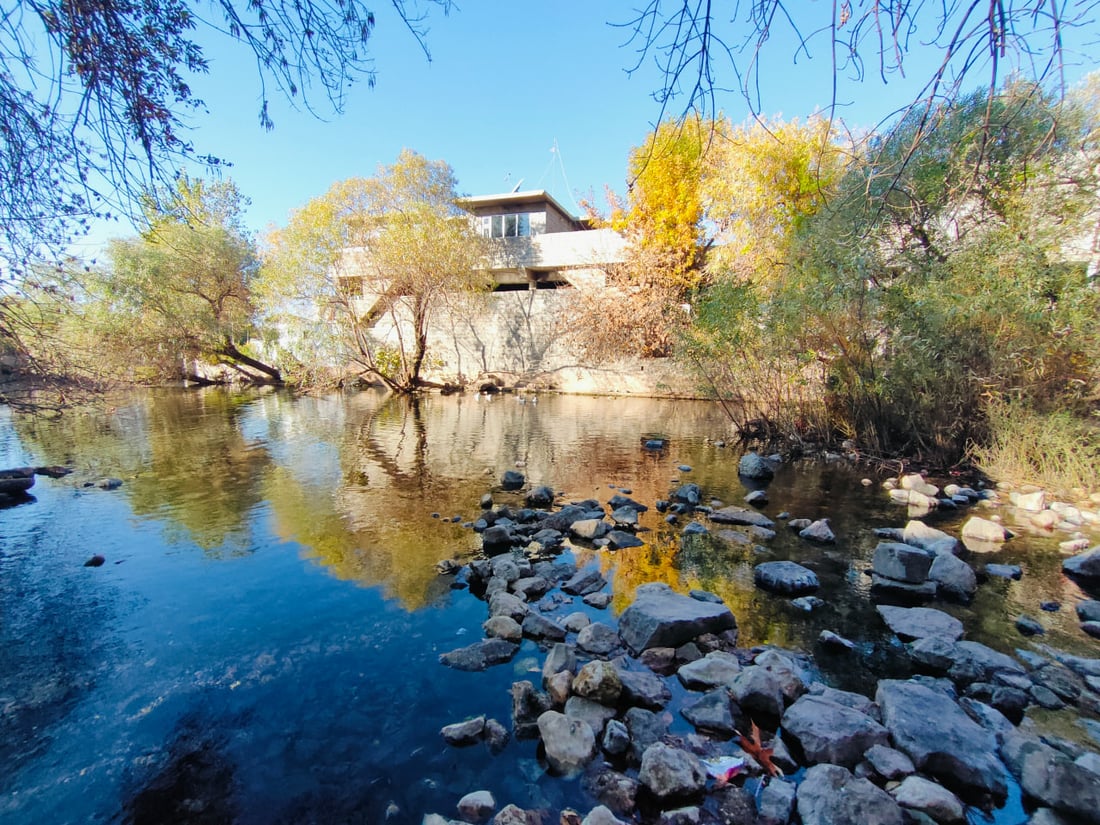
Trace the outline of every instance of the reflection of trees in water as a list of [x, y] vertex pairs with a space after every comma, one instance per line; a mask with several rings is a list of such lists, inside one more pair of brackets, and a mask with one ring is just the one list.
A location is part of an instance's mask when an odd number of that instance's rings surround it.
[[124, 802], [123, 821], [127, 825], [224, 825], [237, 819], [237, 808], [234, 798], [235, 766], [227, 756], [225, 734], [218, 731], [223, 727], [213, 721], [187, 715], [179, 721], [174, 737], [168, 745], [157, 770], [152, 776], [140, 781], [140, 788], [132, 793]]
[[247, 551], [251, 543], [247, 523], [250, 511], [261, 501], [259, 489], [263, 473], [270, 465], [269, 453], [262, 446], [245, 440], [238, 423], [242, 410], [256, 396], [215, 389], [196, 391], [165, 391], [110, 399], [104, 406], [50, 420], [17, 419], [22, 440], [46, 464], [74, 464], [80, 479], [105, 475], [121, 476], [125, 482], [118, 494], [127, 497], [135, 514], [165, 520], [169, 537], [192, 541], [212, 555], [235, 555]]

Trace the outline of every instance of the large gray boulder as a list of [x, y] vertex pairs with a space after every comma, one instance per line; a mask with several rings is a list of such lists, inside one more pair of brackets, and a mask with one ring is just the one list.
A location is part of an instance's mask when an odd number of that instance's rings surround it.
[[532, 682], [525, 680], [513, 683], [511, 688], [513, 731], [516, 739], [535, 738], [539, 733], [538, 720], [542, 713], [550, 709], [551, 701], [547, 694], [537, 690]]
[[790, 706], [782, 716], [781, 728], [798, 743], [808, 762], [837, 764], [852, 768], [860, 761], [867, 750], [876, 745], [889, 745], [889, 733], [884, 727], [863, 713], [816, 696], [805, 695]]
[[763, 825], [787, 825], [794, 807], [796, 796], [796, 787], [794, 783], [774, 778], [760, 791], [758, 803], [758, 821]]
[[908, 755], [918, 769], [942, 782], [947, 787], [969, 793], [985, 793], [1002, 800], [1007, 792], [1003, 766], [996, 756], [997, 744], [994, 734], [977, 724], [946, 694], [912, 681], [882, 680], [876, 692], [876, 701], [881, 709], [883, 724], [890, 731], [895, 747]]
[[622, 696], [626, 704], [656, 710], [665, 706], [672, 698], [671, 691], [663, 679], [648, 671], [630, 671], [619, 669], [619, 675], [623, 690]]
[[708, 517], [711, 521], [722, 524], [746, 525], [767, 528], [774, 528], [774, 521], [757, 511], [737, 506], [728, 506], [709, 513]]
[[957, 681], [993, 681], [996, 674], [1022, 675], [1026, 673], [1025, 668], [1016, 660], [979, 642], [969, 641], [960, 641], [955, 643], [952, 655], [954, 660], [949, 675]]
[[577, 775], [596, 754], [596, 740], [592, 726], [582, 719], [571, 718], [557, 711], [549, 710], [538, 717], [538, 729], [545, 750], [547, 762], [556, 773], [568, 776]]
[[736, 621], [731, 611], [724, 605], [701, 601], [676, 593], [666, 583], [652, 583], [639, 586], [636, 591], [635, 601], [620, 616], [619, 633], [624, 642], [635, 654], [652, 647], [677, 647], [701, 635], [709, 633], [717, 634], [736, 627]]
[[564, 713], [568, 718], [581, 720], [590, 726], [597, 741], [601, 738], [606, 724], [615, 716], [616, 710], [585, 697], [575, 695], [569, 697], [564, 706]]
[[775, 561], [761, 563], [754, 568], [754, 583], [762, 589], [785, 595], [798, 595], [815, 592], [821, 586], [815, 572], [792, 561]]
[[903, 816], [901, 809], [890, 795], [865, 779], [857, 778], [844, 767], [822, 764], [809, 767], [797, 793], [797, 809], [803, 825], [893, 825], [903, 825]]
[[618, 632], [612, 627], [601, 622], [592, 622], [579, 631], [577, 637], [577, 647], [581, 650], [592, 655], [601, 656], [606, 656], [622, 646]]
[[1063, 560], [1063, 570], [1068, 574], [1081, 579], [1090, 580], [1100, 579], [1100, 545]]
[[1036, 799], [1059, 812], [1087, 823], [1100, 823], [1100, 777], [1039, 740], [1014, 731], [1005, 736], [1001, 751], [1006, 763], [1019, 782], [1026, 796]]
[[623, 720], [629, 732], [632, 754], [636, 762], [640, 762], [645, 751], [661, 740], [664, 735], [668, 733], [669, 724], [664, 715], [660, 715], [644, 708], [632, 707], [623, 715]]
[[622, 684], [618, 670], [609, 662], [597, 659], [586, 663], [575, 676], [572, 685], [573, 693], [608, 706], [614, 706], [622, 692]]
[[933, 559], [928, 551], [899, 542], [880, 542], [873, 553], [872, 570], [882, 576], [899, 581], [916, 584], [922, 583], [928, 579]]
[[647, 748], [643, 756], [638, 779], [658, 800], [683, 799], [699, 795], [705, 790], [706, 778], [705, 769], [699, 759], [692, 753], [658, 742]]
[[877, 610], [889, 628], [903, 641], [933, 637], [946, 639], [953, 642], [962, 637], [964, 630], [962, 623], [954, 617], [942, 611], [931, 608], [917, 607], [910, 608], [886, 605], [878, 605]]
[[757, 480], [767, 480], [772, 479], [774, 475], [774, 471], [768, 461], [756, 453], [751, 452], [742, 456], [739, 462], [738, 469], [739, 476], [746, 478]]
[[752, 665], [741, 671], [730, 686], [730, 692], [740, 707], [751, 716], [761, 715], [776, 720], [782, 715], [785, 704], [783, 686], [778, 676], [764, 666]]

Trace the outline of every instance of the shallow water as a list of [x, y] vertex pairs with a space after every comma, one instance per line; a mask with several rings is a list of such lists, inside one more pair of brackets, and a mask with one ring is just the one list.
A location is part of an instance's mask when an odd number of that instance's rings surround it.
[[[498, 504], [520, 500], [495, 488], [502, 472], [519, 465], [533, 483], [549, 483], [569, 499], [608, 498], [622, 487], [650, 506], [681, 482], [699, 483], [706, 497], [737, 504], [748, 491], [736, 474], [738, 451], [714, 444], [730, 434], [720, 408], [701, 402], [563, 397], [427, 397], [413, 405], [372, 394], [295, 399], [281, 394], [241, 395], [212, 391], [141, 394], [112, 399], [110, 407], [47, 421], [0, 418], [0, 466], [67, 464], [77, 472], [59, 481], [39, 476], [31, 501], [0, 510], [0, 819], [8, 823], [163, 822], [419, 822], [426, 811], [451, 814], [458, 797], [479, 787], [526, 808], [592, 807], [577, 783], [546, 776], [532, 742], [513, 742], [497, 757], [481, 746], [458, 750], [442, 744], [440, 726], [483, 713], [510, 724], [509, 684], [539, 669], [541, 653], [527, 641], [513, 662], [475, 675], [439, 665], [438, 654], [480, 638], [485, 604], [434, 574], [436, 560], [471, 556], [479, 539], [449, 518], [475, 519], [481, 494], [492, 489]], [[846, 465], [804, 462], [783, 467], [770, 486], [766, 513], [830, 519], [839, 541], [832, 547], [811, 546], [780, 526], [768, 557], [797, 559], [817, 570], [827, 605], [809, 615], [752, 587], [753, 550], [700, 541], [681, 551], [678, 531], [653, 510], [643, 515], [645, 547], [613, 554], [579, 547], [570, 552], [579, 563], [599, 563], [616, 594], [611, 613], [626, 607], [635, 585], [660, 578], [683, 590], [697, 586], [721, 594], [737, 616], [743, 643], [797, 647], [818, 654], [823, 678], [840, 687], [871, 692], [875, 678], [898, 670], [901, 658], [869, 601], [866, 569], [876, 542], [871, 527], [903, 525], [908, 515]], [[1100, 647], [1078, 630], [1071, 606], [1083, 593], [1061, 575], [1057, 539], [1023, 535], [994, 556], [1026, 568], [1021, 582], [985, 582], [971, 607], [945, 607], [964, 621], [969, 637], [1006, 651], [1031, 645], [1011, 625], [1021, 611], [1040, 618], [1049, 631], [1042, 642], [1095, 657]], [[860, 643], [861, 665], [817, 650], [816, 637], [826, 627]], [[116, 491], [81, 486], [105, 475], [124, 481]], [[950, 530], [965, 517], [959, 512], [928, 520]], [[643, 449], [653, 435], [669, 439], [664, 451]], [[1066, 604], [1059, 613], [1040, 613], [1044, 599]], [[997, 819], [1023, 821], [1017, 805]], [[107, 559], [102, 567], [82, 566], [95, 553]]]

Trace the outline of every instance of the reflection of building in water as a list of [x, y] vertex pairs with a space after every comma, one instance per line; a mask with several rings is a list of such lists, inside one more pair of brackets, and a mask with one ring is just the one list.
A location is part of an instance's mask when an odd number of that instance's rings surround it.
[[[429, 329], [429, 377], [446, 381], [469, 381], [493, 375], [506, 383], [521, 382], [579, 392], [637, 392], [655, 394], [663, 388], [672, 391], [678, 378], [665, 364], [627, 360], [617, 364], [586, 364], [567, 337], [582, 300], [607, 290], [607, 268], [625, 262], [627, 241], [614, 230], [594, 227], [591, 221], [573, 216], [545, 190], [534, 190], [465, 198], [459, 203], [468, 211], [477, 231], [490, 242], [486, 267], [493, 286], [490, 294], [451, 294]], [[372, 292], [366, 279], [354, 273], [364, 270], [367, 250], [361, 246], [344, 249], [342, 268], [358, 284], [351, 290], [359, 295], [355, 309], [368, 323], [376, 340], [395, 347], [401, 339], [410, 340], [407, 311], [398, 313], [398, 321], [380, 310], [384, 293]]]

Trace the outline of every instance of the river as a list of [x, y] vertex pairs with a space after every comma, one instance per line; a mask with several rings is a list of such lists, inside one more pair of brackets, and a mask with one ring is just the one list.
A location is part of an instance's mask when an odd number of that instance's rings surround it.
[[[528, 640], [513, 662], [476, 674], [439, 665], [439, 654], [481, 638], [486, 605], [433, 569], [442, 558], [468, 559], [479, 547], [478, 535], [462, 524], [477, 517], [481, 495], [491, 491], [498, 504], [522, 500], [498, 488], [502, 471], [518, 468], [533, 483], [549, 483], [568, 499], [609, 498], [622, 488], [649, 506], [683, 482], [697, 482], [707, 498], [736, 505], [746, 494], [722, 409], [706, 402], [552, 396], [427, 396], [414, 403], [370, 392], [324, 397], [233, 393], [216, 390], [135, 393], [49, 421], [0, 413], [0, 466], [67, 465], [75, 471], [61, 480], [39, 477], [28, 501], [0, 510], [0, 819], [7, 823], [248, 823], [419, 822], [426, 811], [451, 815], [458, 797], [479, 787], [526, 808], [593, 807], [577, 781], [547, 776], [532, 741], [512, 741], [499, 756], [482, 747], [451, 749], [439, 738], [442, 725], [484, 713], [510, 725], [510, 684], [538, 674], [542, 653]], [[866, 569], [876, 542], [871, 528], [904, 525], [907, 514], [849, 464], [805, 461], [784, 465], [768, 488], [767, 514], [830, 519], [838, 544], [813, 546], [780, 526], [766, 556], [812, 565], [822, 582], [823, 607], [808, 614], [752, 586], [752, 567], [762, 557], [750, 548], [705, 541], [680, 552], [679, 530], [653, 509], [642, 515], [644, 547], [613, 553], [581, 547], [566, 552], [580, 564], [597, 563], [611, 582], [614, 614], [629, 604], [635, 585], [654, 580], [720, 594], [736, 615], [743, 645], [772, 644], [814, 651], [821, 630], [831, 629], [860, 645], [859, 664], [819, 655], [822, 678], [839, 687], [866, 690], [896, 666], [900, 651], [874, 612]], [[1061, 574], [1057, 538], [1024, 535], [1007, 544], [994, 560], [1024, 566], [1022, 581], [988, 580], [971, 606], [939, 605], [963, 620], [969, 637], [1007, 652], [1029, 644], [1012, 626], [1018, 614], [1041, 615], [1050, 645], [1095, 656], [1095, 643], [1079, 632], [1071, 606], [1083, 594]], [[929, 522], [953, 530], [964, 514], [938, 513]], [[1058, 613], [1038, 613], [1046, 599], [1068, 605]], [[117, 490], [93, 486], [105, 476], [122, 480]], [[660, 451], [644, 447], [655, 436], [668, 442]], [[1067, 735], [1073, 725], [1045, 720]], [[84, 566], [96, 554], [103, 566]]]

